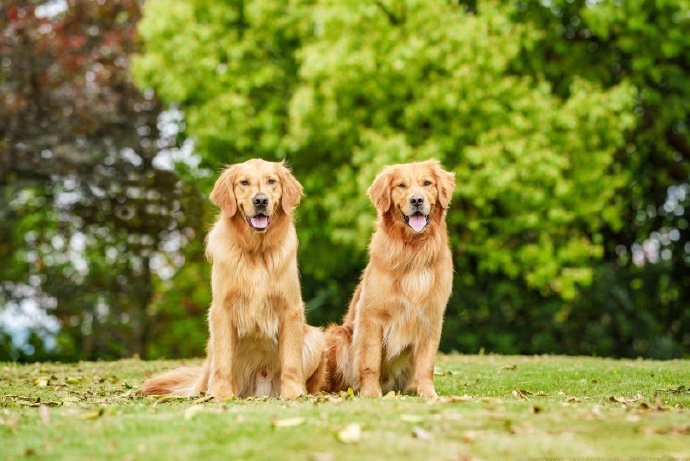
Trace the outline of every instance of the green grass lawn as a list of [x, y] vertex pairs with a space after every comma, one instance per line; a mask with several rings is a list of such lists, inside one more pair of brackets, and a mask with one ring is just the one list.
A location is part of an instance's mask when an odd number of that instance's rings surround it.
[[292, 460], [447, 459], [604, 458], [690, 458], [690, 361], [613, 360], [575, 357], [469, 356], [439, 356], [435, 381], [441, 400], [429, 403], [412, 396], [388, 396], [382, 399], [362, 399], [347, 395], [322, 395], [289, 402], [261, 399], [216, 403], [199, 400], [142, 397], [137, 390], [146, 376], [178, 365], [181, 361], [149, 362], [130, 360], [97, 363], [16, 365], [0, 363], [0, 459], [42, 458], [47, 459], [241, 459]]

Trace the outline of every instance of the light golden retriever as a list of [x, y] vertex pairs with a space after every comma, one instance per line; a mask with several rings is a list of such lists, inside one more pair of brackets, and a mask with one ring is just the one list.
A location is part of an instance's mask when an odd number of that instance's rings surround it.
[[455, 185], [454, 174], [443, 170], [436, 160], [387, 166], [369, 188], [368, 194], [378, 211], [377, 226], [369, 247], [370, 261], [354, 294], [342, 325], [332, 325], [327, 331], [327, 376], [323, 389], [330, 391], [344, 390], [351, 386], [363, 396], [379, 396], [390, 391], [413, 391], [425, 398], [437, 398], [433, 382], [434, 362], [440, 339], [444, 312], [451, 293], [453, 269], [445, 219]]
[[299, 204], [303, 188], [283, 164], [254, 159], [228, 167], [219, 177], [210, 196], [212, 202], [220, 207], [221, 213], [207, 238], [206, 253], [212, 264], [212, 302], [209, 313], [210, 336], [205, 364], [199, 368], [181, 368], [150, 379], [144, 385], [144, 394], [198, 395], [202, 392], [221, 400], [231, 397], [272, 396], [291, 398], [318, 390], [324, 378], [323, 352], [326, 340], [320, 329], [306, 325], [297, 264], [298, 241], [292, 217], [293, 208]]

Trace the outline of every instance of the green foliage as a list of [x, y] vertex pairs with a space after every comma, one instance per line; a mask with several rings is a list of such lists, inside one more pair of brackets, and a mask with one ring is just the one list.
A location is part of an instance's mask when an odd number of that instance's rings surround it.
[[215, 2], [202, 0], [193, 2], [178, 1], [172, 2], [160, 1], [146, 2], [146, 13], [139, 28], [142, 39], [147, 43], [147, 52], [135, 62], [134, 73], [145, 84], [156, 88], [162, 98], [181, 103], [185, 108], [187, 122], [207, 163], [215, 167], [252, 152], [272, 155], [277, 159], [286, 154], [281, 149], [287, 111], [285, 101], [289, 100], [297, 69], [293, 55], [309, 25], [307, 12], [300, 2], [289, 3], [278, 1], [248, 2]]
[[[442, 341], [443, 350], [543, 353], [547, 352], [664, 357], [685, 356], [690, 350], [690, 319], [685, 303], [690, 297], [690, 42], [690, 0], [619, 1], [555, 0], [544, 2], [517, 0], [379, 0], [374, 2], [315, 0], [146, 0], [141, 21], [137, 0], [97, 3], [80, 0], [56, 17], [40, 18], [33, 13], [40, 2], [10, 2], [2, 29], [6, 38], [0, 70], [0, 206], [0, 301], [7, 304], [31, 298], [60, 322], [57, 358], [200, 355], [206, 338], [205, 312], [210, 300], [208, 265], [203, 256], [204, 223], [211, 223], [215, 209], [203, 199], [222, 165], [258, 156], [271, 160], [288, 159], [307, 194], [297, 212], [303, 292], [310, 322], [319, 325], [340, 319], [366, 260], [366, 248], [375, 214], [364, 193], [374, 176], [385, 164], [434, 157], [456, 173], [458, 185], [448, 219], [456, 274]], [[177, 164], [175, 173], [156, 164], [158, 153], [178, 149], [183, 134], [194, 138], [201, 165]], [[185, 112], [173, 134], [167, 133], [158, 97]], [[70, 243], [75, 235], [85, 235], [84, 266], [75, 261]], [[3, 336], [1, 356], [21, 358]], [[78, 198], [65, 206], [64, 193]], [[140, 43], [133, 39], [137, 21]]]
[[[296, 128], [292, 134], [298, 147], [318, 146], [325, 157], [334, 152], [342, 152], [339, 181], [345, 188], [330, 188], [332, 208], [349, 211], [334, 216], [334, 229], [353, 228], [349, 214], [356, 199], [355, 215], [371, 215], [363, 190], [383, 164], [435, 157], [457, 173], [459, 207], [454, 208], [449, 217], [455, 247], [464, 251], [455, 261], [462, 268], [470, 258], [477, 261], [479, 271], [505, 274], [513, 278], [524, 278], [530, 287], [556, 292], [569, 299], [575, 297], [575, 284], [590, 281], [589, 264], [602, 255], [601, 244], [594, 239], [603, 225], [618, 226], [621, 203], [616, 193], [628, 183], [626, 172], [612, 172], [613, 155], [623, 143], [625, 131], [634, 125], [631, 90], [626, 84], [604, 93], [586, 82], [574, 82], [570, 99], [564, 102], [551, 95], [549, 85], [540, 80], [507, 74], [508, 67], [522, 47], [530, 47], [533, 39], [524, 28], [512, 24], [503, 12], [488, 9], [475, 16], [441, 2], [401, 3], [395, 21], [374, 5], [322, 7], [315, 27], [325, 32], [302, 51], [301, 86], [292, 102], [291, 123]], [[367, 222], [350, 235], [352, 244], [364, 247], [370, 227]]]
[[[584, 0], [556, 0], [547, 7], [536, 2], [519, 2], [513, 20], [544, 32], [531, 51], [526, 49], [512, 65], [515, 72], [546, 77], [552, 84], [556, 94], [567, 98], [572, 81], [584, 78], [610, 88], [625, 80], [635, 87], [636, 94], [634, 113], [637, 119], [636, 127], [627, 137], [625, 149], [616, 155], [616, 168], [627, 173], [632, 179], [622, 191], [627, 202], [618, 219], [625, 225], [604, 230], [603, 235], [605, 264], [597, 268], [592, 287], [585, 290], [575, 306], [564, 305], [561, 311], [572, 312], [576, 316], [563, 316], [576, 328], [570, 328], [584, 353], [610, 353], [615, 350], [638, 354], [668, 357], [690, 350], [690, 322], [685, 300], [690, 299], [690, 233], [688, 229], [690, 161], [690, 37], [686, 32], [690, 26], [690, 4], [687, 0], [624, 2], [605, 1], [590, 5]], [[611, 312], [616, 310], [627, 313], [611, 321]], [[599, 330], [598, 334], [581, 335], [585, 331]], [[595, 336], [598, 347], [592, 347]]]
[[[571, 84], [571, 97], [564, 102], [554, 96], [544, 80], [508, 74], [510, 63], [522, 49], [531, 47], [537, 35], [511, 22], [504, 9], [484, 9], [476, 16], [442, 2], [399, 2], [389, 5], [354, 2], [320, 4], [307, 11], [302, 4], [275, 6], [276, 2], [253, 2], [211, 7], [205, 2], [149, 2], [140, 26], [146, 52], [134, 65], [135, 74], [143, 85], [153, 86], [164, 98], [182, 103], [189, 116], [189, 132], [197, 137], [202, 154], [209, 162], [258, 155], [277, 157], [289, 154], [309, 196], [301, 209], [302, 258], [305, 275], [322, 278], [339, 270], [341, 258], [324, 261], [317, 256], [330, 243], [363, 253], [371, 226], [371, 209], [363, 192], [379, 168], [389, 163], [436, 156], [458, 174], [458, 213], [451, 213], [455, 247], [464, 249], [458, 265], [474, 257], [480, 270], [525, 279], [530, 287], [574, 298], [576, 283], [588, 283], [591, 278], [590, 263], [602, 255], [601, 241], [594, 241], [602, 226], [620, 227], [618, 191], [627, 185], [630, 176], [612, 168], [615, 152], [623, 145], [625, 132], [634, 125], [632, 87], [624, 84], [605, 92], [582, 80]], [[267, 56], [273, 49], [283, 59], [275, 60]], [[203, 56], [201, 61], [184, 56]]]
[[[676, 171], [680, 180], [687, 180], [687, 160], [670, 167], [653, 163], [652, 148], [673, 159], [678, 150], [652, 141], [661, 130], [682, 131], [688, 105], [668, 98], [685, 94], [687, 34], [677, 33], [688, 23], [680, 4], [554, 2], [548, 6], [535, 2], [460, 2], [397, 0], [374, 2], [310, 2], [240, 1], [225, 3], [148, 1], [139, 29], [145, 45], [133, 68], [141, 87], [151, 87], [166, 100], [179, 103], [188, 115], [188, 133], [196, 137], [203, 160], [210, 168], [251, 157], [288, 158], [308, 193], [298, 213], [304, 291], [313, 321], [333, 320], [344, 308], [366, 254], [374, 213], [363, 191], [385, 164], [434, 157], [456, 173], [459, 182], [449, 220], [457, 274], [443, 341], [444, 348], [542, 352], [553, 350], [585, 353], [679, 355], [682, 347], [658, 348], [634, 337], [667, 324], [676, 316], [677, 306], [661, 314], [648, 314], [659, 292], [639, 303], [627, 282], [641, 270], [612, 250], [647, 238], [654, 225], [632, 229], [629, 223], [634, 209], [662, 201], [670, 181], [658, 185], [658, 178]], [[606, 315], [616, 306], [607, 295], [611, 276], [644, 321], [628, 323], [632, 333], [607, 342]], [[686, 319], [669, 340], [689, 344]], [[673, 255], [685, 267], [684, 248]], [[641, 30], [648, 40], [633, 39]], [[599, 305], [585, 309], [595, 299]]]

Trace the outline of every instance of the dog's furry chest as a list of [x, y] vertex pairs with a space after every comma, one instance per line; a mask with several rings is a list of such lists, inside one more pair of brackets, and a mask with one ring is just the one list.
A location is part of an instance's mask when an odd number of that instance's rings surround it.
[[421, 338], [425, 338], [429, 326], [424, 307], [412, 305], [406, 297], [402, 296], [399, 299], [401, 308], [385, 327], [383, 333], [383, 342], [385, 354], [384, 359], [391, 360], [400, 355], [406, 349], [416, 346], [416, 342]]
[[428, 321], [423, 310], [418, 306], [412, 306], [406, 297], [401, 296], [400, 301], [402, 307], [397, 316], [393, 317], [388, 325], [384, 328], [383, 337], [383, 352], [381, 372], [381, 385], [384, 393], [394, 390], [399, 391], [405, 390], [411, 373], [413, 352], [416, 348], [420, 339], [427, 337]]
[[399, 280], [400, 292], [398, 300], [400, 306], [393, 311], [392, 317], [384, 329], [383, 336], [383, 341], [385, 353], [384, 360], [391, 360], [401, 355], [405, 350], [416, 346], [416, 341], [421, 338], [425, 338], [429, 329], [429, 320], [428, 303], [435, 279], [434, 272], [428, 268], [422, 268], [402, 275]]
[[242, 338], [250, 336], [255, 337], [261, 337], [272, 340], [277, 343], [280, 322], [276, 311], [268, 296], [262, 299], [254, 301], [236, 310], [235, 315], [235, 325], [237, 332], [238, 338]]
[[236, 301], [227, 306], [231, 310], [238, 339], [249, 337], [269, 339], [277, 344], [280, 321], [278, 309], [278, 297], [274, 292], [271, 274], [263, 268], [254, 269], [248, 279], [237, 284], [240, 288], [237, 292]]
[[423, 305], [429, 296], [435, 282], [435, 272], [430, 268], [425, 267], [407, 272], [401, 275], [399, 281], [402, 297], [409, 303], [413, 305]]

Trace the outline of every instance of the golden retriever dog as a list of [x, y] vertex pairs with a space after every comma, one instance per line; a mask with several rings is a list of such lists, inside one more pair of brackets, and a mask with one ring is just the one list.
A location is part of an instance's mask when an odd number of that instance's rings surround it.
[[455, 174], [443, 170], [437, 160], [388, 166], [379, 174], [367, 192], [378, 212], [377, 226], [369, 247], [370, 261], [355, 291], [342, 325], [332, 325], [326, 332], [327, 377], [323, 388], [327, 391], [337, 391], [353, 387], [361, 396], [374, 397], [393, 391], [414, 392], [425, 398], [437, 398], [433, 382], [434, 362], [440, 339], [444, 312], [451, 293], [453, 273], [452, 256], [449, 248], [445, 218], [455, 186]]
[[199, 368], [181, 368], [150, 379], [144, 385], [144, 394], [196, 395], [204, 393], [217, 399], [257, 396], [279, 396], [283, 398], [295, 398], [305, 393], [318, 391], [324, 378], [325, 364], [322, 359], [326, 339], [320, 329], [306, 325], [297, 264], [298, 239], [291, 214], [302, 196], [302, 186], [283, 164], [254, 159], [227, 168], [220, 175], [210, 196], [211, 201], [222, 210], [207, 238], [206, 254], [212, 265], [212, 302], [208, 316], [210, 335], [205, 363]]

